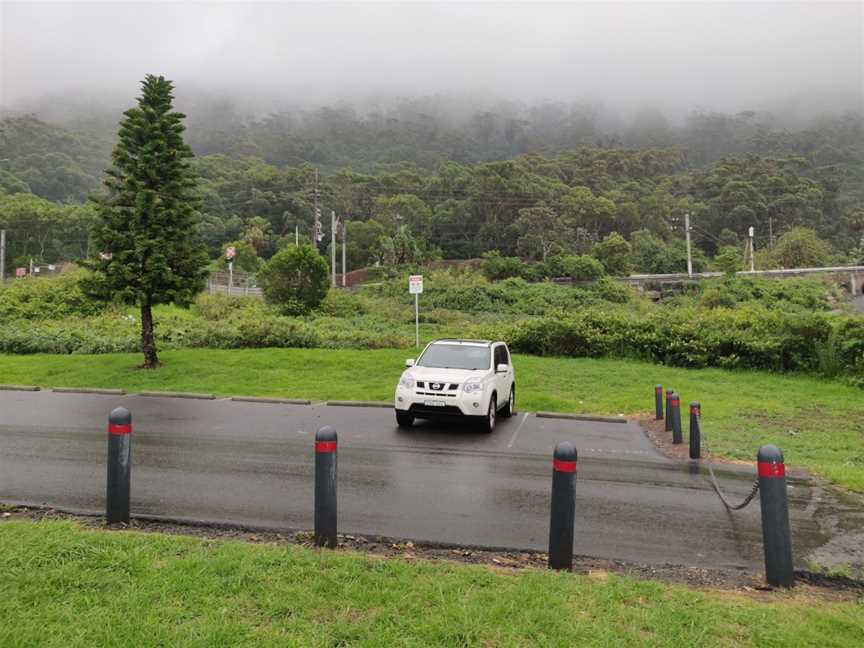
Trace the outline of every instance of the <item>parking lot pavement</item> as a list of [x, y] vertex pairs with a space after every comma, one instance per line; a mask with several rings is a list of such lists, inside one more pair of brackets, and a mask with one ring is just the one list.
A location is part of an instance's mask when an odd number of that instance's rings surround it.
[[[467, 426], [420, 422], [408, 430], [397, 429], [391, 409], [187, 400], [155, 397], [66, 394], [46, 392], [0, 392], [0, 497], [1, 501], [47, 505], [82, 511], [101, 511], [104, 504], [107, 413], [120, 404], [132, 410], [134, 420], [132, 486], [132, 513], [280, 528], [307, 529], [312, 527], [313, 439], [316, 428], [332, 424], [339, 433], [339, 531], [454, 544], [546, 550], [552, 449], [559, 440], [573, 441], [578, 449], [576, 554], [649, 563], [669, 563], [718, 568], [759, 568], [762, 558], [758, 503], [737, 514], [728, 514], [701, 473], [661, 456], [636, 424], [584, 422], [517, 414], [488, 435]], [[790, 505], [797, 562], [830, 538], [818, 525], [813, 489], [807, 482], [792, 480]], [[753, 478], [753, 468], [721, 468], [720, 481], [733, 498], [747, 493]]]

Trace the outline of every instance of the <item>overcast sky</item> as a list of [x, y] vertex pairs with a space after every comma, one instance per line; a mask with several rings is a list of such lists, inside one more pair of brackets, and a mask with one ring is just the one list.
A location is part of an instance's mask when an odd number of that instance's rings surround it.
[[299, 3], [11, 2], [0, 0], [0, 104], [9, 106], [40, 95], [83, 90], [92, 100], [111, 95], [134, 97], [138, 80], [148, 73], [163, 74], [184, 86], [311, 104], [381, 95], [409, 96], [454, 93], [522, 100], [592, 100], [623, 109], [652, 105], [673, 114], [698, 107], [729, 111], [776, 106], [792, 100], [862, 109], [864, 2], [715, 2], [638, 2], [531, 4], [478, 3]]

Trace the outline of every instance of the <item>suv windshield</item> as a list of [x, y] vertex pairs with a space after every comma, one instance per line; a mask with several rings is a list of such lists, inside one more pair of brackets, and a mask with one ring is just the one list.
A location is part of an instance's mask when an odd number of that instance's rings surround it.
[[444, 344], [432, 344], [424, 353], [416, 365], [424, 367], [472, 370], [483, 369], [488, 369], [490, 365], [490, 347]]

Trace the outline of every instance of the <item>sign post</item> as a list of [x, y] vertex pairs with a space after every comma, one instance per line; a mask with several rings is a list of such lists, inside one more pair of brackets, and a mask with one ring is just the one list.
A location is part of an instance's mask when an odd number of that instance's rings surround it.
[[232, 290], [233, 282], [233, 260], [236, 255], [236, 248], [233, 246], [228, 246], [225, 252], [227, 262], [228, 260], [229, 273], [229, 277], [227, 294], [230, 295]]
[[423, 290], [423, 279], [422, 275], [411, 275], [409, 278], [409, 294], [413, 294], [415, 298], [415, 346], [419, 349], [419, 294], [422, 294]]

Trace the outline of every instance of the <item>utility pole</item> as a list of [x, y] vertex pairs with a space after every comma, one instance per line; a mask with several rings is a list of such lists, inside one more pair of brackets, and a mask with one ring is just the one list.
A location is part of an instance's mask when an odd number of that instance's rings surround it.
[[750, 264], [750, 268], [751, 272], [755, 272], [755, 261], [754, 238], [755, 229], [752, 225], [748, 230], [749, 237], [748, 242], [749, 248]]
[[299, 247], [299, 225], [295, 223], [295, 246]]
[[335, 211], [331, 209], [331, 263], [332, 287], [336, 288], [336, 226], [337, 228]]
[[29, 274], [30, 278], [32, 278], [34, 273], [33, 271], [34, 267], [33, 263], [33, 259], [31, 256], [29, 259]]
[[690, 216], [689, 212], [685, 212], [685, 227], [686, 239], [687, 263], [688, 277], [692, 277], [693, 273], [692, 262], [691, 243], [690, 224]]
[[6, 229], [0, 229], [0, 284], [5, 280], [5, 257], [6, 235]]
[[315, 177], [313, 193], [314, 209], [314, 221], [312, 227], [312, 245], [317, 249], [319, 239], [320, 225], [320, 211], [318, 202], [319, 198], [318, 173], [317, 167], [315, 170]]
[[347, 231], [347, 215], [343, 217], [342, 228], [342, 287], [345, 288], [347, 284], [346, 273], [346, 253]]

